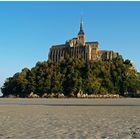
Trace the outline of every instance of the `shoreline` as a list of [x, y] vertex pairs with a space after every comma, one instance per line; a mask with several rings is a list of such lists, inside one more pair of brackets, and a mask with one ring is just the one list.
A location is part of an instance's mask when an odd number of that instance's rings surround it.
[[125, 97], [121, 96], [123, 97], [48, 97], [50, 98], [40, 97], [35, 98], [33, 97], [0, 97], [2, 99], [139, 99], [140, 97]]

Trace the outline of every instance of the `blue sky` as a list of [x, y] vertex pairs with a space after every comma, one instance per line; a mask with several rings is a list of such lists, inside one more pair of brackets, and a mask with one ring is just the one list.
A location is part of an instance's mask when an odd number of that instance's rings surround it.
[[35, 65], [37, 61], [43, 61], [48, 59], [48, 53], [51, 45], [65, 43], [65, 41], [70, 39], [76, 36], [79, 30], [79, 24], [81, 16], [83, 16], [84, 24], [84, 29], [86, 36], [87, 41], [98, 41], [100, 44], [100, 49], [107, 50], [111, 50], [118, 51], [126, 59], [128, 58], [134, 62], [138, 71], [140, 71], [140, 57], [139, 53], [140, 49], [140, 2], [0, 2], [0, 88], [6, 78], [11, 76], [25, 67], [31, 68]]

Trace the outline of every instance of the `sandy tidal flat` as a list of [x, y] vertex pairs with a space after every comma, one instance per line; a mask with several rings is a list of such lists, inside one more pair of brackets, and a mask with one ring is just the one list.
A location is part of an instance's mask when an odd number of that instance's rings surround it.
[[59, 138], [63, 139], [64, 138], [82, 138], [80, 139], [87, 138], [140, 138], [140, 99], [0, 99], [0, 138], [17, 138], [15, 139], [22, 138]]

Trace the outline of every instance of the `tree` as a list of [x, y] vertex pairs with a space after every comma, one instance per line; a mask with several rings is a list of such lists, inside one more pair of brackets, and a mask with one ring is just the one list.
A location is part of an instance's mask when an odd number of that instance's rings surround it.
[[63, 61], [55, 63], [50, 61], [38, 62], [30, 71], [28, 68], [24, 68], [21, 72], [17, 73], [11, 77], [7, 78], [2, 88], [1, 89], [4, 97], [11, 95], [22, 97], [28, 97], [31, 92], [35, 93], [41, 97], [45, 92], [50, 94], [55, 93], [64, 93], [65, 96], [69, 96], [72, 94], [76, 95], [79, 91], [83, 91], [84, 93], [91, 94], [118, 94], [124, 96], [128, 96], [133, 97], [137, 97], [137, 91], [140, 91], [140, 74], [134, 68], [130, 60], [123, 60], [122, 56], [118, 56], [118, 57], [112, 60], [106, 61], [89, 61], [85, 62], [82, 58], [70, 58], [67, 56]]

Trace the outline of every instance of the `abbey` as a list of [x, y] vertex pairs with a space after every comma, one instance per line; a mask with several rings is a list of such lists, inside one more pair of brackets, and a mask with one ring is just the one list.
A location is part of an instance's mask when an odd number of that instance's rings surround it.
[[57, 45], [55, 45], [50, 48], [49, 57], [48, 57], [50, 61], [56, 62], [61, 61], [67, 57], [67, 56], [69, 57], [78, 58], [82, 58], [86, 61], [93, 60], [104, 60], [102, 61], [108, 60], [112, 60], [112, 59], [117, 57], [119, 54], [116, 52], [104, 50], [99, 50], [99, 44], [96, 40], [96, 42], [86, 42], [86, 36], [83, 29], [83, 23], [81, 20], [80, 26], [80, 30], [76, 38], [74, 38], [68, 41], [67, 40], [65, 44]]

